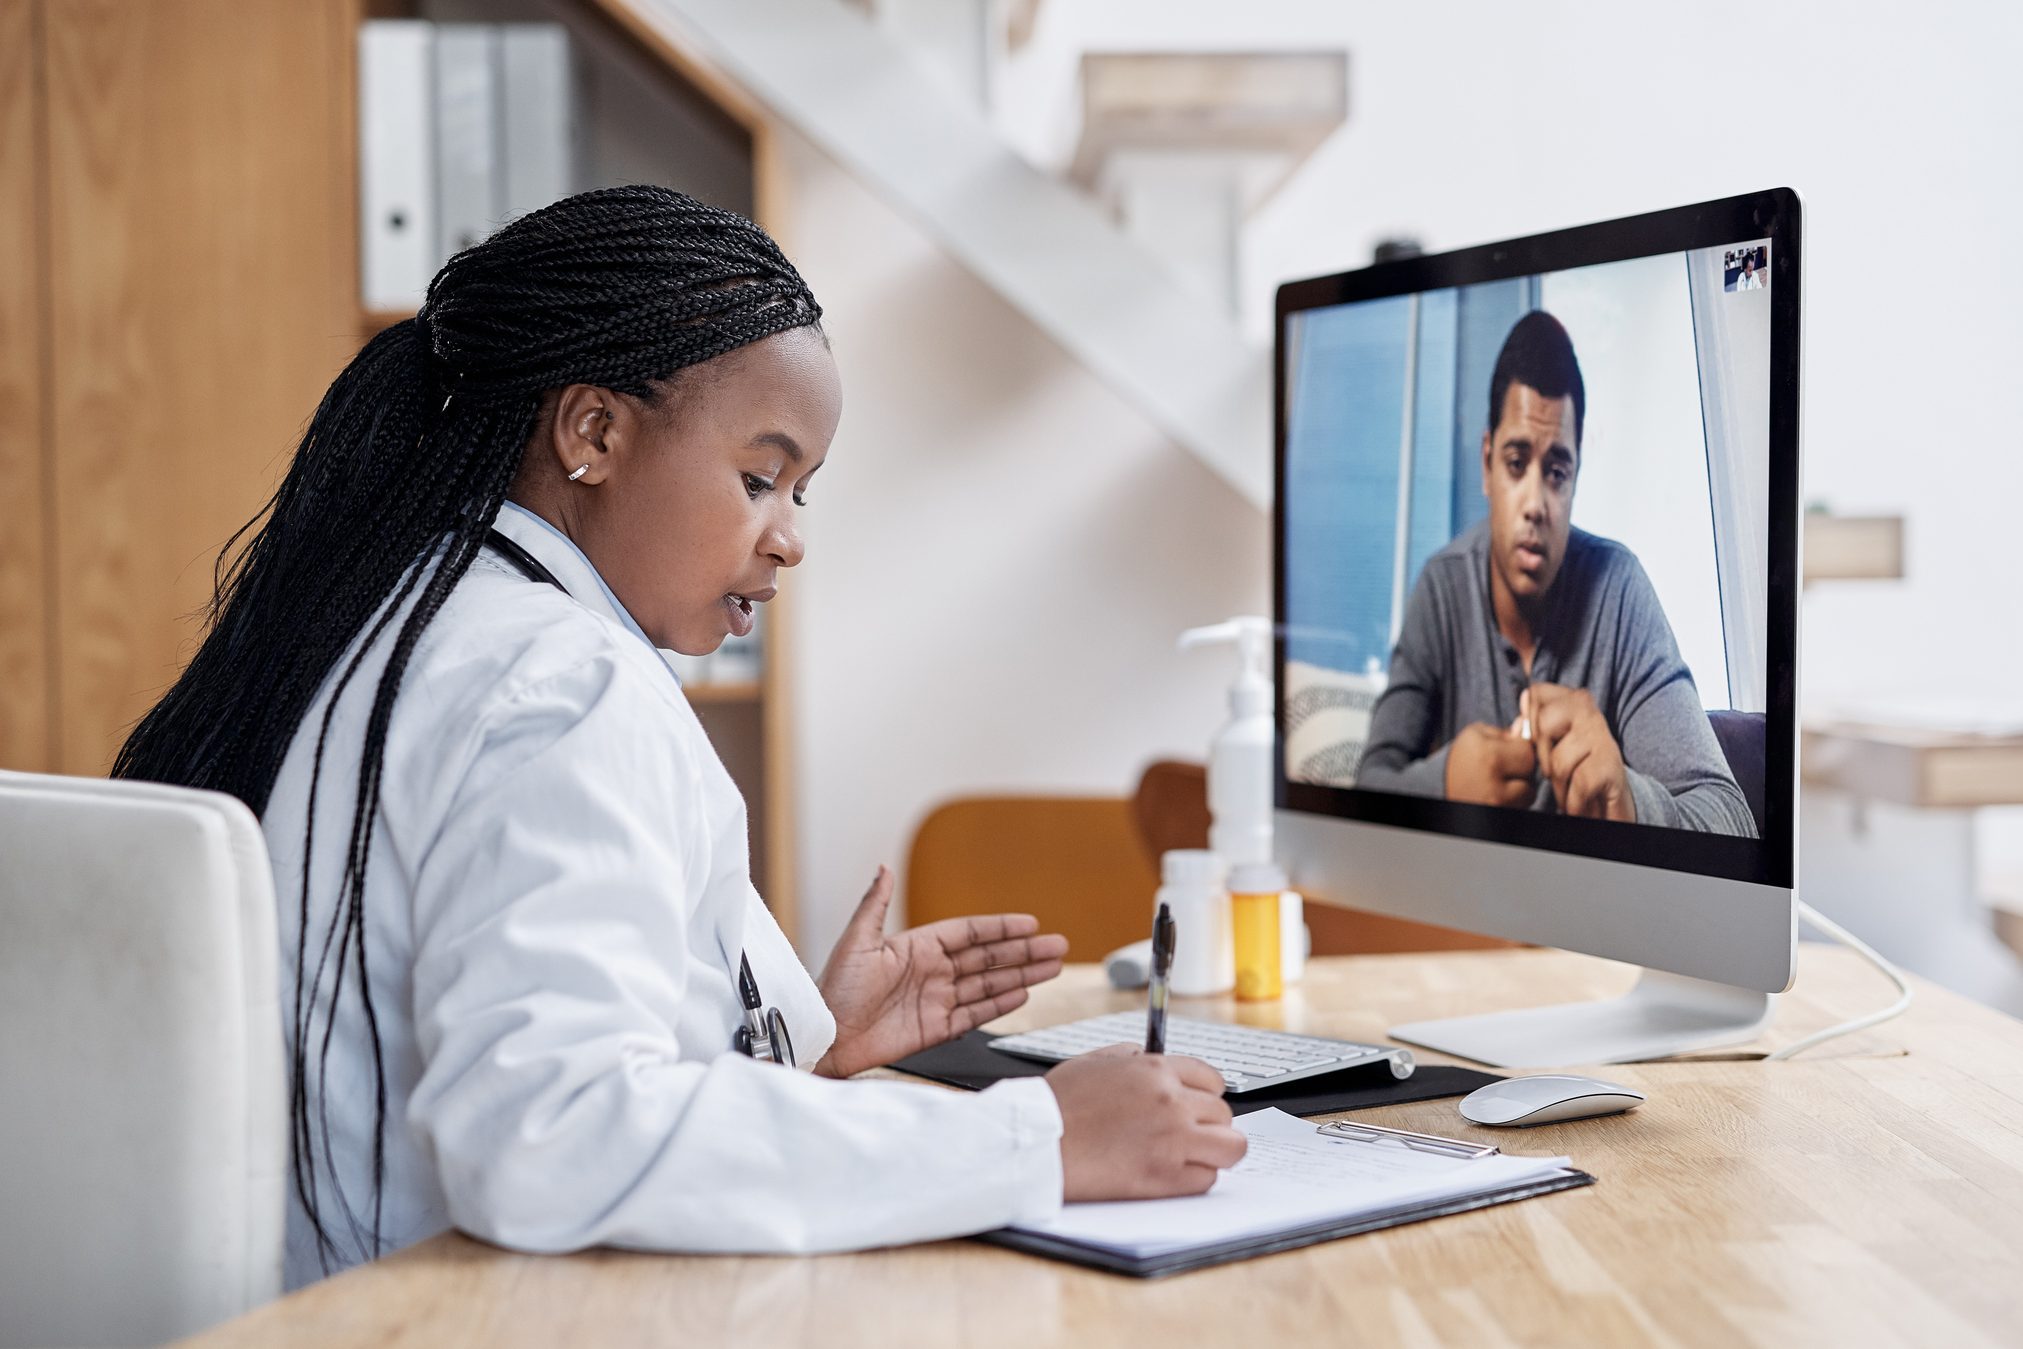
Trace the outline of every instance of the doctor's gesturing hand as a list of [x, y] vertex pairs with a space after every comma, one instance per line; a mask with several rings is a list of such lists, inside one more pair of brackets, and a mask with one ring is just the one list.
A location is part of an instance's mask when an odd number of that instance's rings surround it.
[[945, 1041], [1017, 1008], [1027, 1000], [1026, 988], [1058, 975], [1069, 944], [1058, 934], [1037, 934], [1038, 921], [1030, 915], [996, 915], [949, 919], [885, 936], [884, 926], [894, 889], [892, 872], [882, 865], [822, 972], [817, 985], [838, 1026], [835, 1042], [814, 1070], [830, 1077], [847, 1077]]
[[[890, 1062], [979, 1026], [1025, 1003], [1028, 987], [1058, 975], [1067, 949], [1064, 936], [1037, 933], [1038, 921], [1030, 915], [996, 915], [945, 920], [886, 936], [883, 930], [893, 893], [893, 874], [882, 865], [817, 982], [838, 1026], [836, 1040], [814, 1071], [838, 1078]], [[1205, 1192], [1218, 1173], [1243, 1157], [1247, 1140], [1232, 1125], [1221, 1076], [1203, 1061], [1117, 1046], [1062, 1063], [1045, 1074], [1062, 1116], [1063, 1191], [1068, 1201], [1162, 1197]]]

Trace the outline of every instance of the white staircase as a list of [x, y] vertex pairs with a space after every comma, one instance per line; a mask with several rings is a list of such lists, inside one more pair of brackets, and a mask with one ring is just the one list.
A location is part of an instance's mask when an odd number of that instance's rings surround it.
[[1230, 306], [1202, 297], [1159, 253], [1118, 226], [1088, 194], [1029, 165], [1002, 142], [962, 83], [939, 76], [873, 17], [835, 0], [598, 0], [737, 82], [779, 118], [912, 218], [919, 227], [1255, 506], [1267, 509], [1272, 494], [1269, 354], [1241, 340]]
[[1245, 222], [1346, 119], [1347, 61], [1343, 51], [1256, 52], [1084, 52], [1081, 58], [1081, 130], [1069, 177], [1097, 196], [1120, 226], [1233, 316], [1241, 312], [1240, 246]]

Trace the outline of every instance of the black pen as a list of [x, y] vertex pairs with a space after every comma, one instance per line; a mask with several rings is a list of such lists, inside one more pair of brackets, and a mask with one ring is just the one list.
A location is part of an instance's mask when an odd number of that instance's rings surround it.
[[1165, 1053], [1166, 1024], [1169, 976], [1176, 943], [1176, 928], [1167, 904], [1162, 902], [1157, 909], [1152, 940], [1152, 964], [1150, 982], [1145, 1051], [1151, 1054]]

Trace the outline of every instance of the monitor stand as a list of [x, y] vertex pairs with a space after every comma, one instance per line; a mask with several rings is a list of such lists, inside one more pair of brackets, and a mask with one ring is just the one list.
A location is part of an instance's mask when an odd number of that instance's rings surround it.
[[1419, 1022], [1393, 1027], [1389, 1034], [1397, 1040], [1493, 1066], [1510, 1068], [1635, 1062], [1666, 1057], [1686, 1050], [1742, 1043], [1752, 1039], [1771, 1017], [1775, 995], [1645, 968], [1635, 986], [1622, 997]]

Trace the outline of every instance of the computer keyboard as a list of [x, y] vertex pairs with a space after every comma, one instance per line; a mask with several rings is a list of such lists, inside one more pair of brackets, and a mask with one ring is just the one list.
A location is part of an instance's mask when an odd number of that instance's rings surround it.
[[[1229, 1093], [1237, 1094], [1267, 1086], [1277, 1086], [1329, 1072], [1387, 1062], [1393, 1078], [1410, 1077], [1416, 1065], [1411, 1052], [1402, 1048], [1299, 1035], [1285, 1032], [1173, 1016], [1167, 1020], [1166, 1051], [1203, 1059], [1222, 1074]], [[1016, 1056], [1056, 1063], [1098, 1048], [1121, 1043], [1143, 1046], [1145, 1039], [1145, 1012], [1120, 1012], [995, 1039], [991, 1047]]]

